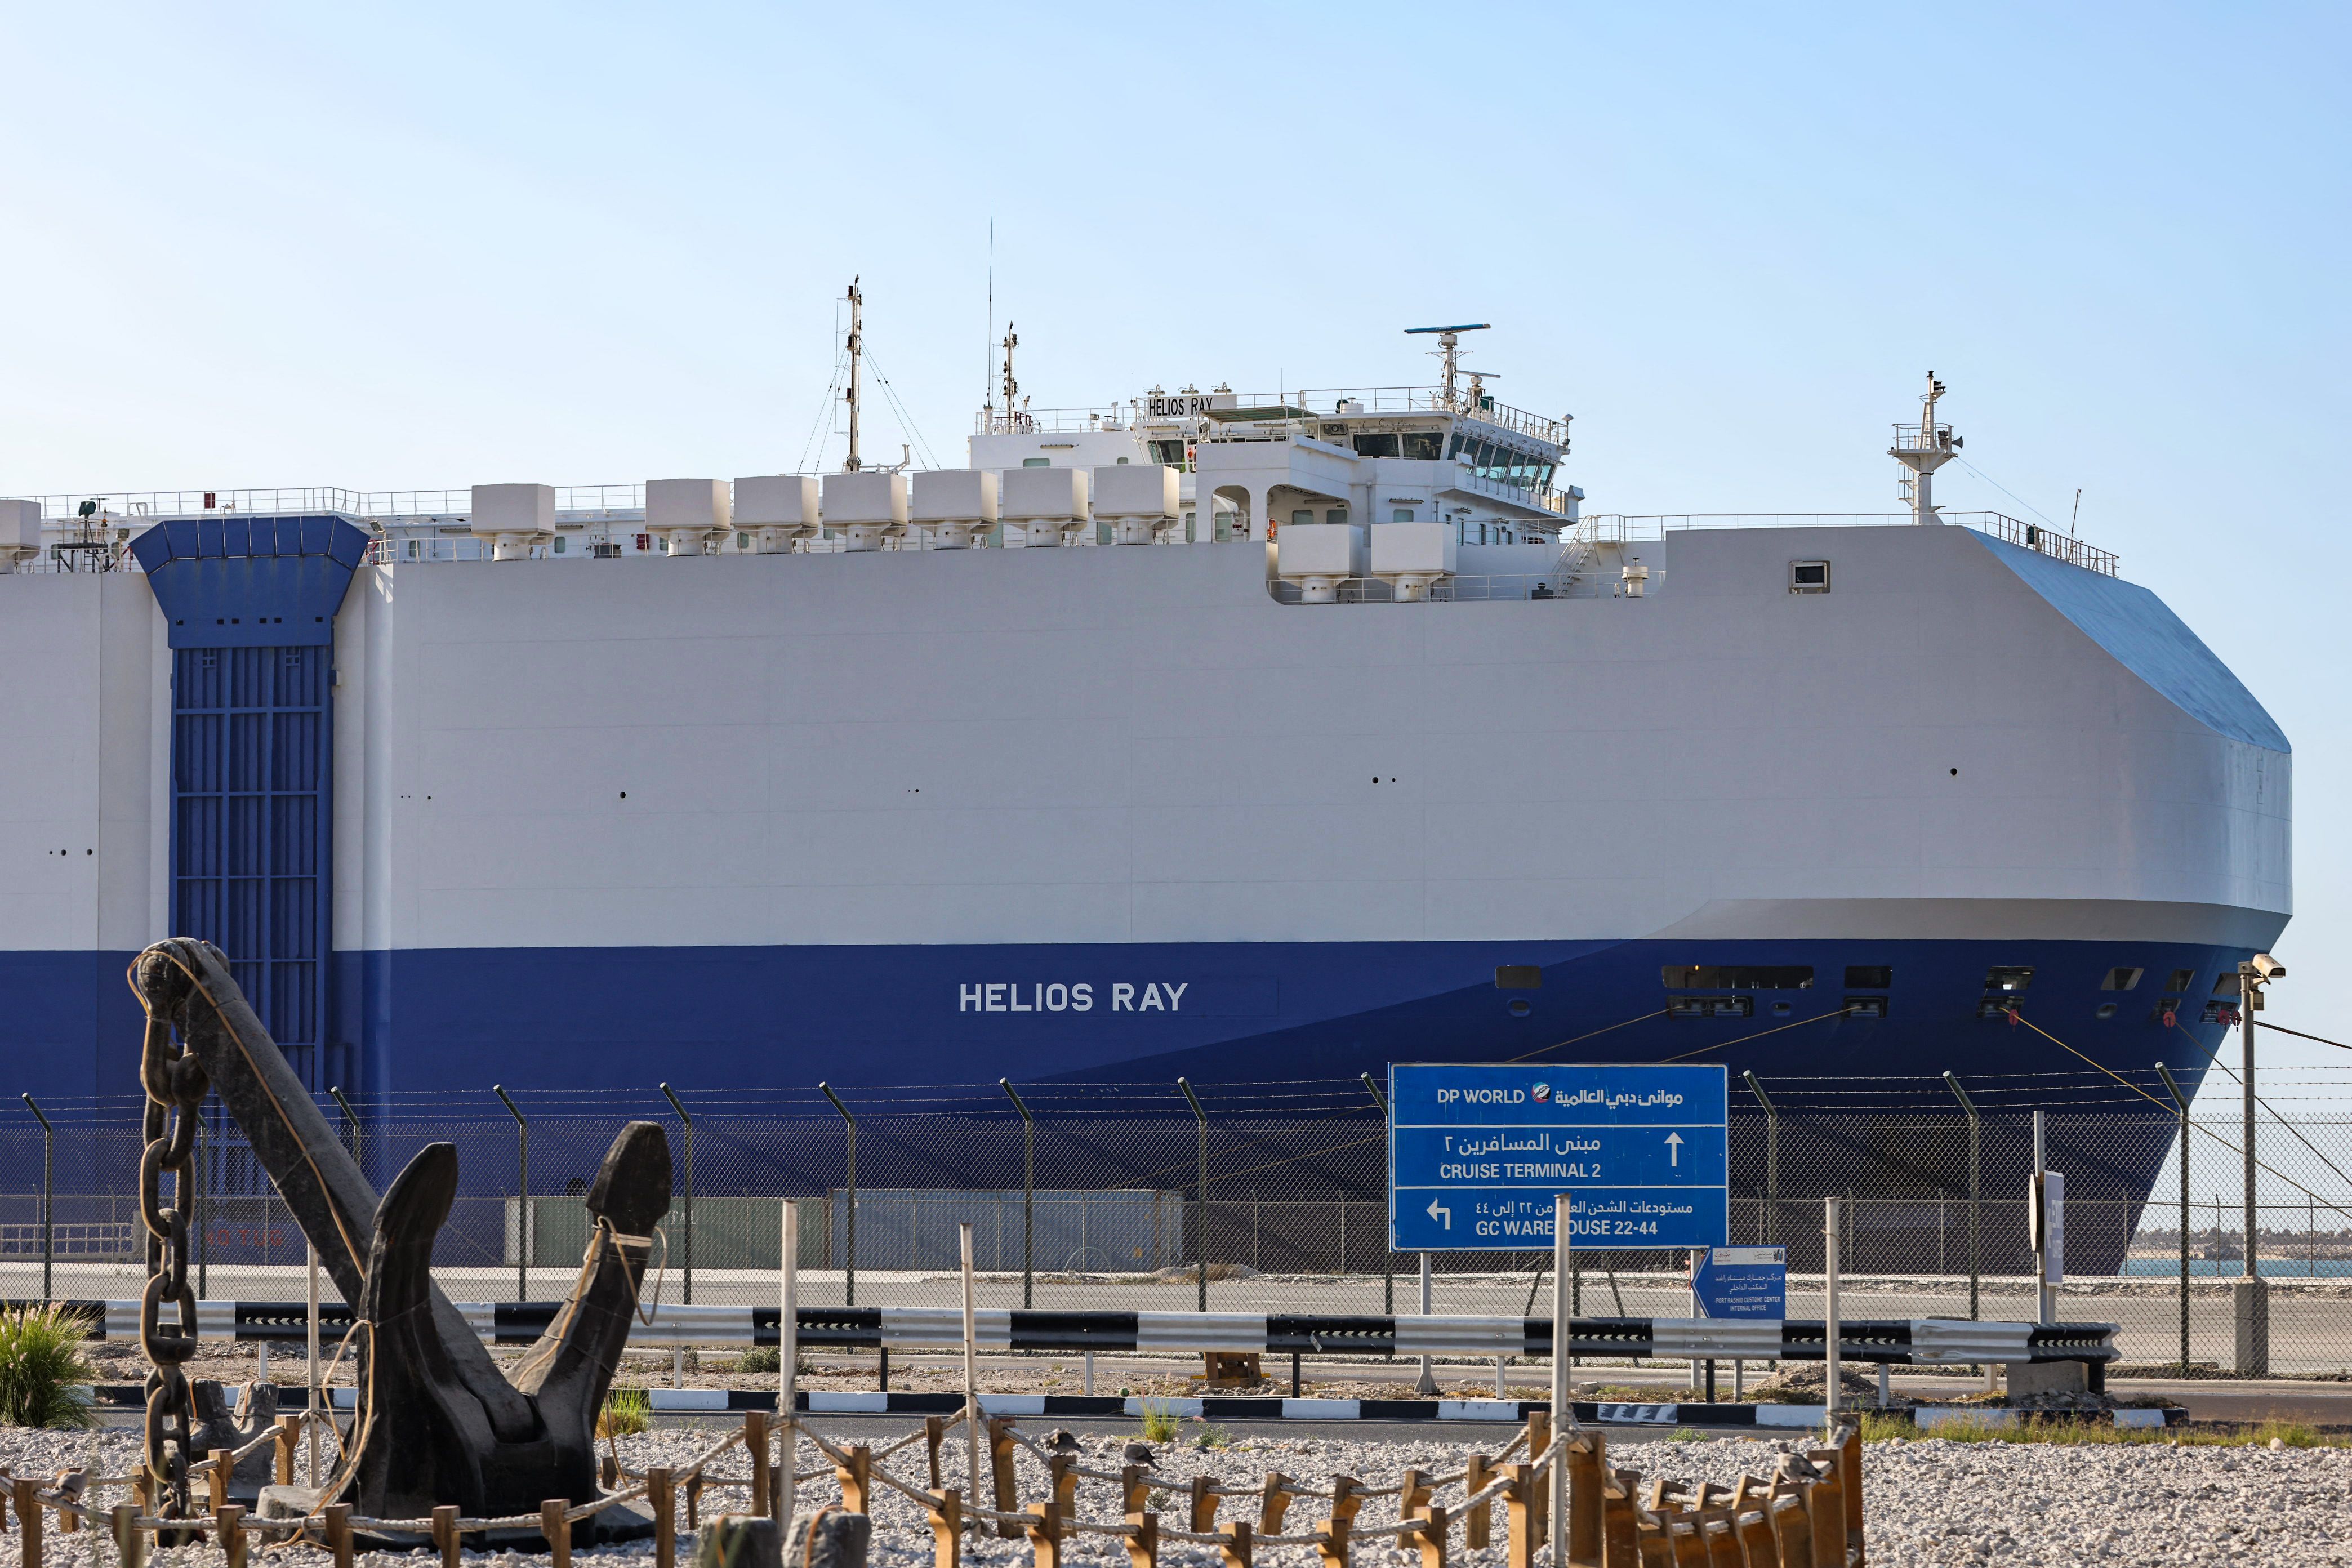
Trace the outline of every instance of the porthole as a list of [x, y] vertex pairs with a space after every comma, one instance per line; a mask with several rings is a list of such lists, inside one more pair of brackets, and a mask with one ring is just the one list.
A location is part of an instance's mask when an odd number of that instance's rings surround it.
[[1513, 999], [1508, 1005], [1508, 1011], [1512, 1016], [1521, 1018], [1528, 1016], [1531, 1012], [1531, 1004], [1524, 997]]
[[2096, 1011], [2096, 1016], [2102, 1020], [2114, 1018], [2118, 1010], [2118, 1004], [2112, 1002], [2100, 1005]]

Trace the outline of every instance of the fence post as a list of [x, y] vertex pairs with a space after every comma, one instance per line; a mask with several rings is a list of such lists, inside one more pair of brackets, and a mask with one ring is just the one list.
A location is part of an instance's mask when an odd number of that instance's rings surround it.
[[1034, 1306], [1034, 1122], [1032, 1115], [1007, 1079], [1000, 1078], [999, 1085], [1007, 1094], [1023, 1118], [1024, 1146], [1024, 1268], [1023, 1307], [1026, 1309]]
[[[1392, 1132], [1389, 1127], [1390, 1112], [1388, 1102], [1370, 1074], [1367, 1072], [1359, 1076], [1380, 1111], [1383, 1123], [1383, 1168], [1392, 1166]], [[1383, 1236], [1384, 1268], [1383, 1315], [1393, 1315], [1394, 1256], [1392, 1237]]]
[[694, 1173], [693, 1154], [694, 1120], [665, 1080], [658, 1086], [672, 1106], [682, 1125], [684, 1189], [683, 1194], [683, 1222], [684, 1231], [682, 1304], [691, 1305], [693, 1300], [694, 1260], [694, 1224], [693, 1215]]
[[208, 1295], [208, 1261], [206, 1195], [209, 1187], [205, 1124], [203, 1107], [194, 1109], [194, 1183], [192, 1205], [194, 1218], [194, 1237], [197, 1263], [196, 1294], [200, 1300]]
[[1841, 1200], [1833, 1195], [1824, 1199], [1825, 1292], [1825, 1426], [1833, 1426], [1840, 1405], [1841, 1350], [1840, 1277]]
[[[845, 1221], [845, 1306], [855, 1306], [856, 1204], [856, 1121], [827, 1082], [821, 1080], [818, 1087], [846, 1123], [846, 1206]], [[827, 1235], [832, 1231], [828, 1215]]]
[[2189, 1105], [2166, 1065], [2160, 1061], [2154, 1066], [2179, 1108], [2179, 1124], [2180, 1200], [2179, 1279], [2180, 1355], [2179, 1360], [2182, 1377], [2188, 1376], [2190, 1358], [2190, 1269], [2189, 1214], [2190, 1194], [2189, 1156], [2190, 1124]]
[[53, 1225], [53, 1128], [28, 1091], [20, 1096], [41, 1126], [43, 1133], [42, 1219], [43, 1244], [43, 1299], [46, 1306], [53, 1298], [54, 1229]]
[[517, 1237], [518, 1301], [528, 1299], [527, 1271], [530, 1252], [530, 1209], [528, 1176], [528, 1123], [500, 1084], [494, 1084], [493, 1089], [518, 1123], [519, 1195]]
[[1200, 1100], [1186, 1078], [1180, 1077], [1176, 1081], [1195, 1114], [1198, 1131], [1198, 1155], [1199, 1170], [1195, 1246], [1199, 1255], [1197, 1310], [1205, 1313], [1207, 1308], [1208, 1257], [1206, 1228], [1208, 1193], [1208, 1159], [1207, 1120]]
[[1979, 1315], [1980, 1258], [1979, 1255], [1981, 1188], [1980, 1120], [1976, 1107], [1954, 1074], [1947, 1069], [1943, 1079], [1966, 1112], [1969, 1123], [1969, 1320], [1977, 1320]]
[[1766, 1191], [1765, 1223], [1760, 1226], [1762, 1245], [1775, 1245], [1777, 1237], [1777, 1210], [1780, 1195], [1777, 1109], [1751, 1069], [1742, 1072], [1747, 1085], [1764, 1110], [1767, 1119]]

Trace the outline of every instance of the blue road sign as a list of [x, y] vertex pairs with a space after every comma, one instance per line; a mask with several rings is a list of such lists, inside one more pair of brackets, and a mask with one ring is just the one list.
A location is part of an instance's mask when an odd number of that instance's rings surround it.
[[1715, 1066], [1514, 1066], [1394, 1064], [1391, 1065], [1391, 1246], [1400, 1251], [1486, 1249], [1524, 1251], [1552, 1247], [1555, 1194], [1570, 1194], [1575, 1247], [1685, 1248], [1721, 1246], [1727, 1241], [1727, 1069]]
[[1693, 1290], [1701, 1316], [1710, 1319], [1748, 1318], [1775, 1320], [1786, 1318], [1786, 1249], [1779, 1247], [1713, 1247], [1697, 1253], [1693, 1274]]

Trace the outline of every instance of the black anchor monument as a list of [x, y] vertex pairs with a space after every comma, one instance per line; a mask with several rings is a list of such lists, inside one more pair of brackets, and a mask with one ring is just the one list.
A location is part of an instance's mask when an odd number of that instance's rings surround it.
[[[149, 947], [132, 963], [131, 980], [153, 1025], [168, 1024], [202, 1065], [356, 1319], [354, 1449], [336, 1469], [337, 1496], [281, 1485], [261, 1489], [261, 1518], [305, 1517], [328, 1501], [349, 1501], [362, 1518], [424, 1519], [436, 1505], [456, 1505], [467, 1518], [535, 1515], [551, 1498], [583, 1504], [599, 1499], [594, 1428], [635, 1313], [652, 1231], [669, 1206], [672, 1174], [666, 1133], [656, 1123], [628, 1122], [615, 1138], [583, 1199], [594, 1227], [575, 1288], [509, 1377], [430, 1277], [433, 1245], [457, 1194], [459, 1164], [454, 1144], [432, 1143], [416, 1152], [380, 1200], [233, 981], [226, 958], [207, 942], [175, 938]], [[617, 1504], [575, 1523], [572, 1539], [581, 1545], [644, 1538], [653, 1528], [645, 1512]], [[488, 1532], [498, 1544], [526, 1542], [537, 1530]]]

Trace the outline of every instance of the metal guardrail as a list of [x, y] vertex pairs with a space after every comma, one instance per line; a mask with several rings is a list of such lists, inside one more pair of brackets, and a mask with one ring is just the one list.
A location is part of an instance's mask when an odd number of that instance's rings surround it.
[[[1664, 514], [1638, 515], [1599, 513], [1584, 515], [1573, 531], [1573, 538], [1591, 542], [1618, 543], [1658, 541], [1676, 531], [1758, 528], [1915, 527], [1910, 511], [1867, 513]], [[1939, 512], [1944, 523], [1966, 527], [2109, 577], [2119, 575], [2119, 558], [2114, 553], [2043, 525], [2027, 523], [1998, 512]]]
[[[1549, 1357], [1556, 1347], [1549, 1319], [1433, 1315], [1265, 1314], [1187, 1311], [1076, 1311], [980, 1309], [975, 1313], [977, 1345], [984, 1350], [1160, 1353], [1223, 1352], [1328, 1354], [1385, 1359], [1423, 1355]], [[1899, 1365], [2072, 1361], [2102, 1363], [2116, 1359], [2115, 1323], [1913, 1320], [1842, 1321], [1839, 1359]], [[1828, 1333], [1822, 1321], [1646, 1318], [1571, 1319], [1570, 1354], [1585, 1357], [1824, 1359]], [[955, 1308], [802, 1308], [797, 1310], [797, 1342], [804, 1348], [926, 1350], [954, 1349], [962, 1343], [962, 1311]], [[630, 1345], [639, 1348], [778, 1344], [778, 1309], [661, 1303], [631, 1324]], [[304, 1303], [215, 1301], [198, 1303], [198, 1338], [283, 1343], [307, 1340]], [[500, 1346], [532, 1343], [554, 1321], [562, 1302], [455, 1303], [473, 1331]], [[89, 1321], [92, 1339], [137, 1339], [141, 1304], [137, 1300], [61, 1303]], [[319, 1311], [321, 1335], [346, 1332], [354, 1318], [349, 1306], [325, 1303]]]

